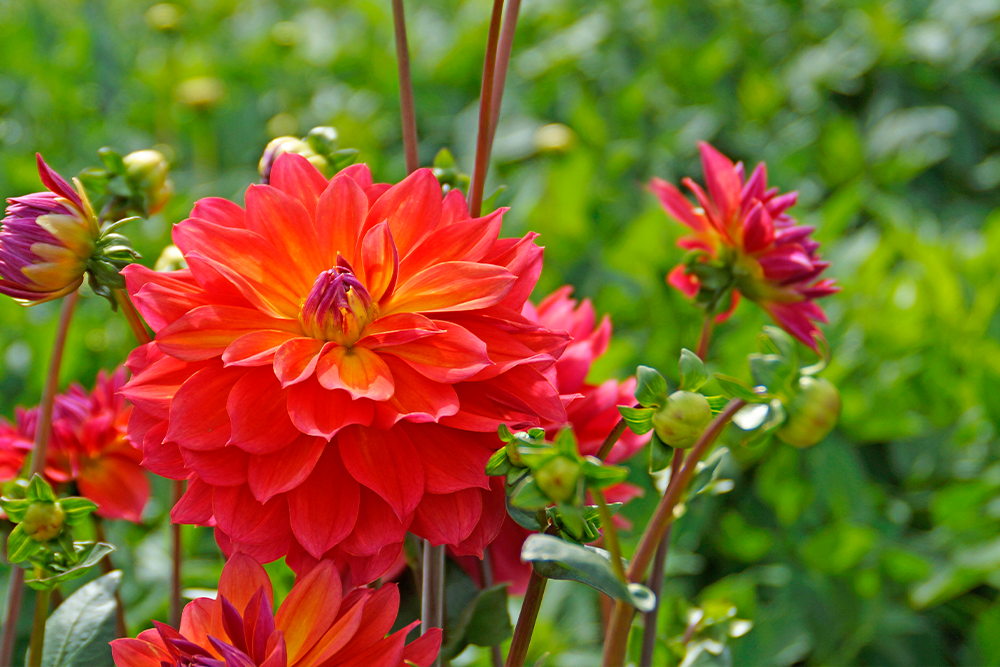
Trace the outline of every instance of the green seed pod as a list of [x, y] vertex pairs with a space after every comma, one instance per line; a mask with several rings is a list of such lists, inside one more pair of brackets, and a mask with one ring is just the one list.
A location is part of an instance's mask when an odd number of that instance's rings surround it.
[[659, 409], [652, 417], [653, 427], [659, 439], [672, 447], [684, 449], [693, 446], [711, 421], [712, 411], [707, 399], [700, 393], [680, 390], [670, 395], [665, 406]]
[[65, 519], [65, 514], [59, 503], [43, 502], [35, 502], [28, 507], [24, 519], [20, 524], [25, 534], [37, 542], [46, 542], [58, 536], [62, 529]]
[[787, 407], [788, 417], [784, 424], [776, 431], [777, 437], [785, 443], [801, 448], [811, 447], [826, 437], [837, 423], [841, 409], [841, 400], [838, 389], [829, 381], [824, 378], [804, 376], [799, 379], [798, 392]]
[[534, 474], [535, 480], [540, 490], [550, 499], [555, 502], [564, 502], [572, 498], [575, 493], [580, 471], [580, 464], [564, 456], [557, 456], [546, 463]]

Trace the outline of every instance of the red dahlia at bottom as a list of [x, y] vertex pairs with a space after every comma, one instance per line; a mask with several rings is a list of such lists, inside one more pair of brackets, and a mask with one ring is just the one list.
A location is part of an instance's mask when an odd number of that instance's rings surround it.
[[397, 560], [406, 531], [476, 557], [496, 535], [505, 516], [502, 488], [485, 477], [485, 463], [497, 446], [496, 430], [501, 422], [516, 427], [566, 422], [564, 402], [546, 374], [568, 341], [520, 313], [541, 270], [542, 253], [531, 234], [521, 239], [498, 239], [503, 210], [472, 220], [460, 192], [445, 196], [429, 168], [416, 171], [398, 185], [374, 184], [366, 165], [352, 166], [328, 181], [300, 155], [284, 154], [275, 161], [268, 184], [248, 188], [245, 209], [217, 197], [198, 201], [189, 219], [175, 226], [172, 238], [190, 268], [161, 274], [134, 264], [125, 270], [130, 296], [156, 334], [154, 342], [136, 350], [128, 360], [135, 377], [123, 391], [135, 406], [128, 436], [144, 450], [144, 464], [161, 476], [189, 480], [186, 494], [171, 512], [174, 522], [215, 526], [217, 541], [227, 555], [243, 551], [264, 563], [282, 557], [301, 574], [322, 558], [335, 558], [355, 586], [374, 580]]

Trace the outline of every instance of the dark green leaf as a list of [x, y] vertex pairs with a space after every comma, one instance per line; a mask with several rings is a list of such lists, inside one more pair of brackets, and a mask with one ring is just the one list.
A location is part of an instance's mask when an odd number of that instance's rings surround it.
[[502, 584], [497, 586], [479, 591], [475, 597], [465, 608], [455, 624], [449, 628], [447, 642], [442, 648], [441, 653], [444, 658], [450, 660], [460, 653], [470, 644], [484, 647], [497, 645], [512, 636], [513, 630], [507, 604], [507, 584]]
[[547, 507], [551, 502], [539, 488], [534, 478], [529, 475], [519, 483], [511, 493], [510, 504], [516, 507], [527, 510], [534, 511]]
[[661, 441], [654, 432], [650, 442], [650, 472], [658, 472], [665, 469], [670, 466], [673, 453], [673, 449]]
[[529, 510], [522, 509], [511, 504], [510, 498], [508, 498], [506, 504], [508, 515], [519, 525], [529, 530], [536, 531], [544, 530], [545, 527], [541, 526], [538, 521], [538, 512]]
[[43, 667], [89, 667], [95, 665], [109, 665], [113, 663], [109, 642], [116, 637], [115, 630], [116, 603], [114, 595], [123, 574], [119, 571], [112, 571], [80, 588], [62, 603], [47, 620], [44, 645], [41, 663]]
[[679, 364], [681, 382], [680, 389], [695, 392], [699, 390], [708, 380], [708, 375], [703, 361], [694, 353], [687, 349], [682, 349]]
[[585, 457], [583, 463], [581, 470], [586, 479], [585, 486], [589, 488], [603, 489], [623, 481], [628, 477], [629, 472], [627, 468], [620, 466], [616, 466], [603, 463], [594, 457]]

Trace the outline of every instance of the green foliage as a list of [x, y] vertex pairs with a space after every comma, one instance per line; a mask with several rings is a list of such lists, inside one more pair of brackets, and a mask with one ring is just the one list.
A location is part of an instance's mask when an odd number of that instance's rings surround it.
[[120, 571], [112, 571], [78, 589], [57, 608], [46, 621], [45, 636], [41, 664], [45, 667], [84, 667], [100, 664], [111, 664], [112, 658], [109, 642], [116, 637], [115, 618], [117, 604], [114, 596], [123, 575]]

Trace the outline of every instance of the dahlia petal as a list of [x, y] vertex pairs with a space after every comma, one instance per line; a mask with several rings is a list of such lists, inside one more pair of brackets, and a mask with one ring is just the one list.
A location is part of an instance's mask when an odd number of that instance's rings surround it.
[[273, 164], [269, 177], [269, 184], [300, 202], [305, 210], [310, 213], [316, 210], [318, 200], [328, 185], [327, 179], [303, 156], [293, 153], [284, 153], [279, 155]]
[[227, 347], [222, 355], [222, 359], [226, 366], [255, 366], [271, 364], [279, 347], [290, 340], [299, 337], [299, 334], [285, 331], [271, 330], [262, 330], [245, 334], [236, 339]]
[[739, 291], [734, 289], [731, 293], [729, 309], [717, 315], [715, 319], [715, 323], [721, 323], [727, 320], [735, 311], [739, 304], [741, 299], [741, 295]]
[[302, 332], [298, 320], [276, 319], [255, 309], [229, 306], [207, 305], [195, 308], [157, 333], [156, 342], [162, 351], [176, 358], [186, 361], [199, 361], [219, 356], [236, 340], [248, 332], [263, 330], [278, 330], [292, 334]]
[[319, 199], [316, 210], [315, 224], [321, 249], [326, 252], [324, 260], [331, 267], [336, 264], [336, 257], [338, 253], [353, 264], [361, 229], [368, 211], [368, 201], [362, 189], [355, 180], [342, 173], [331, 180]]
[[359, 629], [363, 615], [364, 602], [351, 605], [348, 609], [344, 610], [344, 604], [340, 604], [340, 615], [325, 633], [300, 660], [299, 665], [325, 665], [327, 660], [351, 642]]
[[364, 328], [364, 335], [355, 345], [375, 349], [404, 344], [440, 333], [440, 329], [428, 317], [415, 313], [396, 313], [380, 317]]
[[286, 405], [286, 392], [282, 389], [270, 367], [259, 367], [251, 370], [236, 382], [229, 394], [227, 401], [227, 410], [231, 424], [231, 433], [228, 443], [253, 454], [267, 454], [278, 451], [293, 442], [300, 434], [289, 417]]
[[286, 667], [288, 664], [287, 649], [284, 637], [281, 633], [274, 633], [268, 645], [269, 649], [267, 652], [267, 659], [260, 663], [260, 667]]
[[122, 456], [107, 455], [94, 459], [90, 463], [82, 466], [76, 481], [81, 495], [97, 503], [97, 515], [113, 519], [123, 519], [137, 523], [141, 523], [141, 515], [150, 494], [149, 483], [142, 469], [134, 461]]
[[439, 221], [438, 229], [462, 222], [470, 219], [470, 214], [467, 203], [463, 194], [459, 189], [451, 189], [444, 197], [440, 222]]
[[247, 228], [270, 240], [273, 245], [272, 252], [278, 248], [289, 261], [281, 263], [285, 273], [300, 277], [306, 283], [306, 289], [301, 294], [307, 293], [315, 276], [329, 267], [324, 264], [315, 227], [310, 213], [298, 200], [275, 187], [268, 185], [251, 185], [246, 191], [247, 219]]
[[202, 219], [224, 227], [237, 228], [246, 228], [244, 209], [231, 201], [217, 197], [207, 197], [197, 201], [192, 209], [190, 217]]
[[160, 421], [156, 426], [148, 430], [141, 444], [143, 453], [142, 465], [155, 474], [171, 479], [178, 480], [187, 478], [190, 473], [185, 464], [176, 443], [165, 440], [168, 425], [166, 421]]
[[493, 246], [499, 236], [503, 215], [509, 209], [501, 208], [484, 217], [440, 227], [430, 234], [401, 261], [399, 270], [402, 282], [432, 265], [448, 261], [460, 261], [477, 262], [482, 259]]
[[328, 390], [321, 387], [318, 381], [313, 377], [304, 382], [292, 386], [289, 392], [287, 404], [289, 416], [297, 428], [304, 433], [330, 439], [345, 427], [352, 424], [370, 425], [374, 417], [374, 402], [367, 399], [353, 400], [348, 392], [341, 390]]
[[179, 628], [179, 633], [195, 644], [204, 648], [210, 646], [208, 636], [222, 636], [224, 629], [222, 622], [220, 607], [214, 599], [208, 598], [197, 598], [185, 606], [182, 611], [182, 616]]
[[296, 664], [323, 636], [335, 622], [340, 607], [341, 597], [341, 583], [339, 573], [331, 561], [323, 561], [310, 571], [308, 575], [296, 582], [289, 594], [281, 604], [275, 617], [275, 625], [284, 634], [290, 664]]
[[339, 172], [335, 177], [344, 176], [350, 177], [364, 190], [373, 186], [373, 180], [371, 172], [366, 163], [358, 163], [346, 167]]
[[557, 379], [556, 383], [561, 393], [574, 393], [580, 390], [595, 360], [607, 350], [611, 334], [611, 325], [610, 320], [606, 315], [600, 325], [586, 338], [579, 338], [570, 343], [555, 364]]
[[52, 192], [74, 203], [77, 207], [82, 209], [82, 202], [78, 194], [63, 177], [49, 167], [40, 154], [36, 152], [36, 164], [42, 183]]
[[466, 540], [450, 548], [456, 556], [474, 556], [481, 559], [485, 548], [495, 540], [505, 522], [513, 521], [506, 517], [506, 506], [503, 485], [503, 478], [499, 477], [490, 478], [491, 489], [487, 491], [481, 491], [482, 513], [480, 521]]
[[450, 322], [434, 321], [434, 325], [444, 333], [383, 349], [384, 353], [399, 357], [419, 372], [434, 381], [449, 384], [466, 380], [491, 364], [485, 344], [463, 327]]
[[500, 239], [482, 261], [492, 264], [506, 267], [508, 271], [516, 277], [516, 281], [506, 296], [498, 303], [519, 313], [534, 288], [540, 275], [542, 267], [543, 249], [533, 242], [539, 235], [533, 232], [520, 239]]
[[762, 162], [755, 169], [751, 176], [744, 185], [741, 193], [740, 206], [741, 210], [747, 210], [755, 200], [764, 201], [766, 189], [767, 171], [766, 165]]
[[801, 246], [790, 244], [778, 247], [758, 258], [758, 260], [766, 278], [773, 281], [779, 281], [793, 280], [808, 276], [814, 270], [811, 258], [802, 250]]
[[307, 479], [287, 493], [291, 528], [296, 539], [308, 553], [317, 559], [349, 535], [354, 527], [358, 517], [360, 492], [358, 482], [349, 475], [335, 446], [326, 447], [323, 454]]
[[511, 405], [511, 401], [502, 392], [498, 397], [490, 381], [460, 383], [453, 386], [459, 398], [460, 409], [455, 415], [443, 417], [439, 423], [444, 426], [462, 430], [495, 433], [501, 423], [512, 429], [528, 428], [539, 424], [538, 415], [525, 403], [519, 400], [518, 405]]
[[517, 366], [501, 376], [479, 384], [489, 385], [491, 398], [510, 407], [539, 415], [543, 422], [562, 423], [566, 422], [566, 413], [558, 392], [548, 379], [540, 372], [527, 366]]
[[284, 388], [299, 383], [312, 376], [319, 360], [320, 354], [324, 347], [325, 342], [310, 338], [302, 337], [292, 339], [281, 345], [275, 355], [274, 364], [274, 371]]
[[313, 471], [326, 446], [326, 441], [321, 438], [303, 435], [299, 439], [280, 450], [271, 453], [251, 457], [248, 465], [247, 480], [252, 493], [260, 502], [265, 503], [277, 494], [289, 491], [300, 485]]
[[774, 227], [770, 216], [758, 201], [748, 213], [744, 223], [743, 236], [743, 243], [744, 251], [751, 254], [759, 252], [770, 246], [774, 240]]
[[239, 306], [239, 302], [246, 303], [245, 299], [233, 290], [238, 299], [233, 298], [232, 293], [228, 294], [215, 292], [210, 295], [193, 279], [190, 269], [171, 272], [157, 272], [139, 264], [131, 264], [120, 271], [126, 280], [127, 290], [134, 304], [153, 331], [158, 332], [172, 322], [179, 319], [194, 308], [212, 303]]
[[441, 187], [431, 169], [425, 168], [415, 171], [402, 181], [386, 190], [370, 208], [361, 233], [362, 237], [371, 228], [383, 221], [387, 222], [401, 257], [405, 257], [422, 239], [436, 227], [440, 220], [442, 207]]
[[672, 269], [668, 275], [667, 279], [667, 283], [679, 290], [682, 294], [688, 298], [692, 298], [697, 294], [699, 287], [699, 283], [696, 277], [686, 272], [686, 268], [683, 264], [679, 264]]
[[170, 664], [172, 660], [171, 656], [166, 650], [139, 639], [121, 638], [110, 642], [114, 664], [116, 665], [134, 667], [159, 667], [163, 664]]
[[121, 389], [121, 393], [138, 408], [158, 418], [164, 419], [168, 417], [172, 400], [181, 385], [197, 371], [206, 367], [207, 363], [189, 363], [164, 355], [159, 351], [155, 342], [135, 349], [130, 355], [127, 364], [134, 374], [133, 378]]
[[742, 185], [734, 165], [727, 157], [705, 142], [700, 142], [699, 146], [705, 178], [712, 199], [719, 208], [719, 212], [726, 223], [730, 222], [738, 211]]
[[361, 485], [357, 522], [351, 532], [338, 547], [347, 553], [357, 556], [371, 556], [377, 554], [387, 545], [402, 542], [413, 516], [407, 516], [400, 520], [391, 506], [376, 493]]
[[243, 542], [259, 544], [287, 531], [289, 518], [287, 504], [284, 496], [279, 496], [263, 504], [256, 500], [247, 485], [215, 487], [213, 497], [213, 507], [218, 527], [228, 535], [233, 542]]
[[391, 397], [394, 391], [394, 384], [391, 371], [378, 354], [363, 347], [353, 347], [335, 346], [329, 348], [321, 357], [316, 367], [316, 378], [325, 389], [342, 389], [348, 391], [354, 399], [367, 398], [376, 401], [384, 401]]
[[656, 195], [664, 209], [677, 220], [694, 231], [701, 233], [708, 231], [708, 226], [703, 218], [699, 216], [687, 198], [673, 185], [661, 179], [655, 177], [650, 181], [649, 188]]
[[345, 467], [359, 482], [379, 495], [389, 504], [400, 519], [412, 513], [424, 492], [424, 477], [420, 457], [404, 431], [400, 428], [382, 431], [356, 426], [350, 426], [339, 433], [338, 444]]
[[821, 334], [816, 326], [812, 322], [803, 305], [810, 302], [801, 302], [792, 304], [767, 303], [762, 305], [776, 323], [793, 336], [814, 350], [818, 351], [818, 338]]
[[230, 539], [228, 535], [217, 526], [213, 529], [216, 541], [223, 553], [228, 557], [238, 553], [244, 554], [261, 563], [271, 562], [285, 556], [288, 552], [292, 539], [286, 523], [280, 527], [275, 523], [275, 531], [269, 534], [263, 542], [255, 543], [234, 541]]
[[369, 667], [373, 665], [394, 665], [401, 664], [402, 656], [406, 634], [420, 621], [415, 621], [407, 627], [377, 642], [366, 649], [353, 654], [338, 661], [338, 667]]
[[232, 290], [239, 294], [243, 300], [263, 312], [278, 318], [287, 318], [296, 317], [298, 312], [297, 303], [287, 295], [292, 293], [291, 288], [264, 285], [250, 281], [223, 263], [203, 256], [196, 252], [190, 252], [185, 255], [185, 260], [202, 285], [213, 285], [209, 289], [214, 291], [217, 285], [224, 290]]
[[250, 600], [257, 591], [262, 588], [269, 602], [273, 605], [273, 591], [270, 579], [262, 566], [256, 561], [248, 556], [237, 553], [228, 560], [223, 569], [219, 582], [218, 593], [226, 598], [238, 609], [245, 609]]
[[170, 418], [166, 438], [186, 448], [194, 450], [211, 450], [223, 447], [230, 438], [230, 420], [226, 408], [227, 398], [236, 381], [248, 371], [242, 368], [222, 368], [220, 364], [214, 364], [196, 372], [181, 385], [174, 396], [170, 406]]
[[509, 291], [516, 277], [504, 268], [492, 265], [469, 262], [443, 262], [421, 271], [399, 287], [385, 305], [385, 312], [423, 312], [471, 310], [488, 307], [500, 302]]
[[485, 474], [486, 463], [498, 447], [494, 433], [475, 433], [429, 424], [415, 425], [404, 423], [400, 425], [419, 453], [423, 467], [426, 493], [445, 494], [471, 488], [489, 489], [489, 479]]
[[187, 468], [192, 470], [207, 483], [214, 486], [225, 487], [246, 484], [249, 456], [245, 451], [235, 447], [224, 447], [209, 451], [198, 451], [181, 447], [180, 451]]
[[[328, 664], [340, 666], [354, 655], [371, 647], [386, 636], [391, 629], [396, 617], [400, 599], [397, 584], [389, 583], [376, 590], [363, 601], [362, 616], [359, 629], [345, 649], [332, 656]], [[398, 665], [399, 661], [390, 661], [374, 660], [360, 665]], [[346, 597], [341, 606], [348, 604]]]
[[424, 495], [416, 509], [409, 531], [430, 541], [435, 546], [443, 544], [458, 544], [468, 538], [479, 522], [482, 508], [482, 497], [479, 489], [466, 489], [443, 495], [428, 493]]
[[401, 661], [406, 664], [411, 664], [417, 667], [430, 667], [440, 652], [443, 634], [440, 628], [432, 628], [418, 638], [404, 647], [402, 652]]
[[193, 477], [188, 481], [186, 491], [171, 511], [170, 516], [173, 523], [207, 526], [212, 522], [212, 507], [213, 487], [197, 477]]
[[387, 354], [383, 359], [392, 373], [395, 389], [391, 397], [376, 404], [375, 408], [376, 412], [375, 424], [377, 428], [388, 429], [402, 419], [416, 423], [435, 422], [443, 417], [455, 414], [459, 408], [458, 396], [450, 384], [434, 382], [416, 371], [407, 364]]
[[278, 650], [284, 657], [284, 661], [280, 662], [277, 667], [285, 667], [287, 663], [286, 647], [282, 633], [276, 631], [275, 617], [269, 603], [263, 594], [263, 590], [259, 589], [248, 604], [243, 615], [244, 633], [247, 645], [247, 653], [255, 662], [263, 667], [268, 661], [268, 656], [274, 656], [276, 647], [281, 646]]
[[360, 250], [360, 266], [362, 278], [366, 285], [373, 302], [379, 303], [385, 298], [391, 298], [397, 280], [399, 269], [399, 255], [387, 222], [382, 222], [372, 227], [365, 233]]
[[399, 541], [386, 545], [373, 554], [362, 557], [355, 556], [345, 551], [337, 556], [347, 564], [351, 583], [358, 586], [370, 584], [379, 578], [389, 578], [398, 561], [403, 555], [403, 542]]

